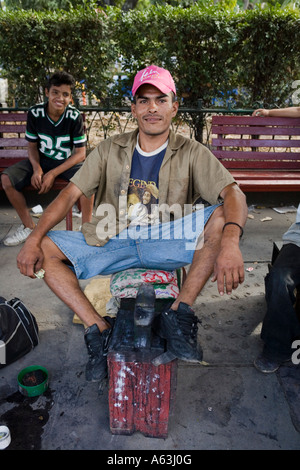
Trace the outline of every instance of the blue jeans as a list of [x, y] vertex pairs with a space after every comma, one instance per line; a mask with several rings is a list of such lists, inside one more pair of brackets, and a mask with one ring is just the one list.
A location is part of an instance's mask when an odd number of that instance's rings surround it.
[[264, 319], [261, 333], [261, 337], [264, 342], [263, 354], [268, 358], [272, 360], [284, 361], [290, 359], [293, 352], [291, 348], [293, 340], [300, 336], [300, 322], [294, 307], [295, 301], [295, 288], [300, 286], [300, 247], [294, 244], [287, 244], [282, 247], [270, 271], [265, 278], [265, 287], [267, 307], [267, 311]]
[[57, 246], [69, 260], [78, 279], [87, 279], [99, 275], [108, 275], [132, 268], [139, 268], [172, 270], [191, 264], [198, 240], [210, 216], [219, 205], [214, 205], [192, 213], [182, 218], [171, 222], [150, 226], [130, 227], [111, 239], [102, 247], [88, 245], [82, 233], [69, 231], [50, 231], [47, 235]]

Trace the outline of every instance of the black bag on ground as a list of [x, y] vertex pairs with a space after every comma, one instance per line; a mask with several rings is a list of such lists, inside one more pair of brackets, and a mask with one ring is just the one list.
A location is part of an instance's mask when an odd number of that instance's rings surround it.
[[0, 296], [0, 368], [1, 368], [17, 360], [26, 354], [36, 346], [39, 342], [38, 327], [35, 317], [27, 308], [21, 300], [17, 298], [15, 298], [8, 300]]

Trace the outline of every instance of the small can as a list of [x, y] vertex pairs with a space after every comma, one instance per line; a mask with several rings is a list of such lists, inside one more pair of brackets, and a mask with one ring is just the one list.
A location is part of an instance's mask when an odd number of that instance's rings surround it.
[[9, 445], [11, 442], [11, 437], [9, 428], [6, 426], [0, 426], [0, 449], [2, 450], [9, 446]]

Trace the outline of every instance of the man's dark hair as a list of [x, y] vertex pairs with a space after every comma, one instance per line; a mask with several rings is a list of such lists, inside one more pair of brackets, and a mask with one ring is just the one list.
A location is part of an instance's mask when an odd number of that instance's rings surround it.
[[63, 71], [58, 71], [53, 74], [48, 80], [46, 85], [46, 89], [49, 90], [51, 86], [55, 86], [68, 85], [73, 89], [75, 85], [75, 80], [73, 76], [67, 72]]
[[[138, 89], [134, 97], [132, 97], [131, 102], [134, 104], [136, 104], [136, 100], [139, 95], [138, 94]], [[171, 94], [172, 98], [172, 99], [173, 104], [176, 100], [177, 102], [177, 97], [172, 90]]]

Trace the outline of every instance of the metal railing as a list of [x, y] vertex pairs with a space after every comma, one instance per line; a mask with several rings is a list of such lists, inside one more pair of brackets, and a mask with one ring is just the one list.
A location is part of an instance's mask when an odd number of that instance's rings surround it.
[[[93, 106], [79, 106], [78, 109], [84, 114], [87, 139], [89, 149], [94, 148], [100, 141], [109, 137], [114, 134], [121, 133], [132, 130], [136, 128], [136, 122], [132, 115], [130, 106], [126, 107], [117, 107], [107, 106], [103, 107]], [[201, 104], [200, 99], [197, 107], [179, 107], [177, 115], [172, 124], [173, 130], [201, 142], [205, 145], [209, 146], [210, 142], [211, 116], [217, 114], [230, 114], [251, 115], [254, 108], [246, 108], [224, 107], [204, 108]], [[8, 107], [4, 108], [0, 108], [0, 112], [11, 112], [26, 111], [29, 109], [23, 107], [17, 108]]]
[[[101, 140], [105, 139], [113, 134], [125, 132], [136, 128], [136, 122], [131, 113], [130, 107], [112, 107], [108, 108], [92, 107], [79, 107], [80, 111], [84, 113], [85, 117], [87, 138], [89, 147], [93, 148]], [[210, 140], [211, 118], [212, 114], [230, 114], [251, 115], [254, 108], [246, 109], [228, 107], [220, 108], [203, 108], [200, 106], [194, 108], [180, 107], [176, 117], [172, 123], [172, 127], [175, 132], [179, 132], [184, 134], [191, 138], [198, 140], [205, 145], [209, 145]]]

